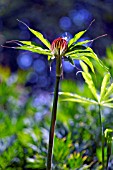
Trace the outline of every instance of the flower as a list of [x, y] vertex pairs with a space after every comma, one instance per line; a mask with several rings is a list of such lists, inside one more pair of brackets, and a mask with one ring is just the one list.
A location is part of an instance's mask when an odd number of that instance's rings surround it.
[[52, 43], [50, 47], [50, 48], [52, 55], [57, 56], [59, 55], [62, 56], [64, 55], [68, 48], [68, 44], [66, 40], [64, 38], [58, 37], [60, 38], [55, 39]]

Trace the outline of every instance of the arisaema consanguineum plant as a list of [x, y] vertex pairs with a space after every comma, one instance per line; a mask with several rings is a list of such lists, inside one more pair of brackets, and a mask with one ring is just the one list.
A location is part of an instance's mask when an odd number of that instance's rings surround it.
[[99, 110], [99, 118], [101, 131], [101, 135], [102, 151], [102, 165], [103, 169], [105, 168], [104, 151], [105, 138], [104, 137], [104, 129], [102, 119], [102, 110], [104, 107], [113, 108], [113, 83], [110, 83], [110, 73], [108, 72], [107, 71], [103, 79], [101, 84], [100, 93], [99, 92], [97, 88], [96, 90], [95, 84], [93, 80], [93, 78], [91, 74], [89, 73], [87, 65], [84, 62], [80, 61], [81, 66], [83, 70], [84, 71], [81, 71], [83, 77], [85, 81], [88, 86], [89, 89], [92, 94], [93, 98], [87, 98], [82, 96], [78, 94], [66, 92], [60, 92], [61, 100], [61, 101], [65, 101], [81, 103], [83, 105], [94, 105], [98, 106]]
[[91, 60], [92, 59], [96, 60], [99, 63], [97, 64], [103, 65], [101, 62], [101, 61], [90, 47], [83, 46], [88, 43], [92, 43], [95, 39], [91, 40], [86, 40], [81, 42], [77, 41], [86, 33], [90, 26], [86, 30], [78, 32], [78, 33], [74, 35], [74, 37], [67, 42], [64, 38], [60, 37], [56, 39], [51, 43], [46, 39], [44, 37], [41, 33], [32, 29], [24, 23], [23, 22], [18, 20], [20, 22], [24, 24], [33, 35], [37, 38], [44, 44], [45, 48], [41, 45], [31, 41], [25, 41], [13, 40], [6, 43], [15, 43], [19, 46], [15, 47], [9, 47], [12, 48], [22, 50], [26, 50], [34, 53], [38, 53], [39, 54], [48, 56], [48, 61], [51, 62], [54, 60], [52, 59], [56, 59], [56, 80], [54, 92], [54, 97], [53, 102], [52, 113], [50, 129], [49, 136], [48, 157], [47, 155], [47, 170], [50, 170], [52, 165], [52, 154], [54, 138], [54, 132], [56, 120], [57, 107], [58, 99], [58, 94], [59, 84], [62, 73], [62, 59], [67, 60], [74, 66], [74, 61], [73, 59], [81, 60], [87, 64], [89, 66], [93, 73], [94, 73], [94, 68], [92, 63]]

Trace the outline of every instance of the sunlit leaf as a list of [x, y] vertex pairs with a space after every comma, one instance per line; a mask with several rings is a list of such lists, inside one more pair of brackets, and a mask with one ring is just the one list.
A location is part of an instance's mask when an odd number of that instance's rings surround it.
[[81, 96], [80, 95], [67, 92], [61, 92], [59, 93], [61, 97], [65, 97], [59, 101], [68, 101], [81, 103], [88, 104], [99, 104], [97, 102], [91, 99], [86, 98]]
[[88, 68], [86, 64], [84, 62], [80, 61], [80, 64], [84, 72], [88, 73]]
[[109, 83], [110, 77], [110, 73], [107, 73], [104, 77], [103, 81], [102, 82], [100, 96], [100, 100], [101, 102], [106, 92], [108, 83]]
[[108, 103], [113, 101], [113, 98], [111, 98], [107, 100], [102, 100], [101, 104], [102, 103]]
[[42, 34], [39, 32], [32, 29], [28, 27], [29, 30], [39, 39], [40, 39], [41, 43], [42, 41], [44, 45], [45, 44], [50, 50], [50, 44], [48, 40], [44, 38]]
[[46, 39], [44, 38], [43, 34], [42, 34], [39, 32], [32, 29], [26, 24], [23, 22], [19, 20], [18, 21], [24, 24], [30, 31], [31, 32], [44, 44], [50, 49], [50, 42]]
[[64, 54], [66, 55], [66, 56], [78, 53], [91, 53], [90, 49], [89, 51], [88, 48], [88, 47], [84, 49], [76, 48], [74, 48], [70, 51]]
[[93, 73], [95, 73], [94, 70], [94, 68], [92, 62], [86, 57], [84, 56], [79, 58], [84, 61], [91, 69]]
[[26, 46], [15, 47], [16, 49], [25, 50], [37, 53], [45, 55], [53, 56], [52, 55], [51, 53], [50, 50], [44, 49], [39, 46], [40, 47], [36, 46], [30, 46], [24, 45]]
[[78, 42], [74, 45], [76, 46], [80, 45], [84, 45], [88, 43], [90, 43], [94, 40], [86, 40], [84, 41]]
[[75, 34], [75, 36], [69, 41], [68, 46], [69, 47], [79, 39], [80, 39], [80, 37], [88, 30], [83, 30], [85, 31], [80, 31], [79, 33]]
[[113, 92], [113, 82], [107, 90], [103, 98], [104, 100], [108, 98], [109, 96], [110, 98], [110, 96]]
[[109, 136], [112, 140], [112, 135], [111, 137], [113, 130], [113, 129], [106, 129], [104, 132], [106, 138], [109, 138]]
[[68, 48], [67, 53], [72, 51], [79, 50], [84, 50], [88, 48], [86, 46], [73, 44], [74, 45], [72, 45]]
[[36, 46], [40, 47], [42, 46], [34, 42], [30, 41], [17, 41], [19, 42], [23, 44], [23, 45], [32, 46], [38, 47]]
[[113, 108], [113, 103], [106, 103], [102, 104], [102, 106], [106, 107]]
[[90, 90], [96, 100], [98, 101], [98, 98], [95, 86], [91, 76], [89, 73], [82, 72], [83, 78], [84, 78], [86, 83], [87, 83]]
[[97, 101], [98, 101], [98, 98], [96, 90], [94, 83], [92, 79], [92, 76], [89, 74], [87, 65], [85, 63], [81, 62], [80, 61], [81, 66], [84, 71], [85, 72], [82, 72], [83, 77], [88, 85], [89, 88], [91, 92]]

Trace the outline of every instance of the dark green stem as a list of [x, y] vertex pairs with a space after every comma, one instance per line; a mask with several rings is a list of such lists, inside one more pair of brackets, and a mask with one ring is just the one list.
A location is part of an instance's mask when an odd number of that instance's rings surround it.
[[59, 50], [59, 54], [56, 58], [56, 80], [54, 92], [54, 96], [53, 105], [52, 112], [51, 123], [49, 135], [49, 144], [48, 149], [47, 164], [47, 169], [45, 170], [51, 170], [52, 158], [52, 152], [53, 148], [54, 136], [55, 125], [56, 119], [57, 110], [58, 96], [58, 92], [60, 79], [62, 70], [62, 66], [60, 54], [60, 48]]
[[100, 123], [101, 135], [102, 149], [102, 170], [104, 170], [104, 132], [102, 120], [101, 109], [101, 108], [99, 104], [99, 117]]

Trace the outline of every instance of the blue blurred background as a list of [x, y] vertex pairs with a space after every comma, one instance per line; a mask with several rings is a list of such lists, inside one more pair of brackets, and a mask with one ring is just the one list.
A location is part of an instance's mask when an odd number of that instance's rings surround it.
[[[5, 169], [12, 170], [13, 167], [20, 167], [19, 170], [28, 170], [41, 168], [41, 169], [45, 170], [47, 153], [47, 148], [50, 124], [51, 111], [54, 87], [55, 79], [55, 62], [54, 60], [51, 66], [51, 71], [46, 56], [41, 55], [25, 51], [12, 49], [13, 48], [4, 48], [0, 46], [0, 168]], [[79, 31], [87, 29], [91, 22], [95, 19], [95, 21], [81, 39], [81, 41], [87, 39], [93, 39], [103, 34], [107, 34], [107, 36], [96, 40], [91, 44], [91, 47], [98, 56], [109, 69], [112, 77], [113, 77], [113, 0], [0, 0], [0, 45], [8, 45], [12, 46], [16, 44], [6, 44], [7, 41], [16, 40], [27, 40], [41, 43], [22, 23], [17, 21], [18, 19], [26, 23], [31, 28], [40, 32], [51, 42], [56, 38], [61, 36], [70, 39]], [[91, 107], [77, 103], [67, 102], [61, 102], [58, 106], [58, 110], [56, 128], [56, 135], [59, 139], [55, 139], [55, 146], [53, 166], [59, 169], [66, 165], [68, 169], [74, 169], [82, 167], [84, 165], [91, 165], [95, 169], [101, 165], [101, 141], [100, 128], [98, 113], [98, 108], [92, 105]], [[72, 92], [88, 98], [93, 98], [92, 94], [87, 87], [87, 85], [83, 80], [81, 74], [77, 74], [75, 73], [81, 69], [78, 61], [74, 60], [76, 67], [71, 66], [67, 61], [63, 61], [63, 73], [60, 85], [60, 91]], [[112, 109], [104, 108], [103, 113], [104, 127], [113, 129], [113, 113]], [[94, 62], [94, 65], [97, 78], [95, 81], [96, 88], [99, 92], [104, 73], [103, 68]], [[67, 137], [68, 143], [64, 142]]]
[[[86, 39], [92, 39], [97, 37], [103, 34], [108, 34], [107, 36], [99, 39], [94, 42], [91, 46], [100, 58], [105, 56], [106, 48], [113, 43], [113, 1], [111, 0], [66, 0], [62, 1], [58, 0], [23, 0], [16, 1], [8, 0], [0, 0], [0, 44], [4, 44], [7, 40], [29, 40], [34, 41], [40, 43], [38, 39], [35, 38], [23, 24], [17, 21], [17, 19], [21, 20], [34, 29], [39, 31], [44, 34], [45, 37], [51, 42], [56, 38], [60, 36], [67, 37], [68, 39], [72, 37], [76, 33], [87, 28], [93, 19], [95, 19], [95, 21], [88, 31], [81, 40]], [[32, 70], [26, 81], [26, 86], [35, 86], [35, 90], [36, 89], [52, 90], [55, 79], [55, 66], [54, 68], [55, 63], [53, 61], [52, 67], [52, 71], [50, 72], [48, 64], [46, 57], [28, 52], [9, 49], [4, 48], [0, 47], [0, 64], [3, 66], [10, 66], [11, 72], [15, 73], [18, 69], [27, 70], [32, 69]], [[67, 79], [70, 78], [75, 79], [76, 68], [74, 68], [67, 62], [63, 62], [64, 73], [63, 77]], [[75, 61], [77, 67], [79, 67], [79, 63]]]

